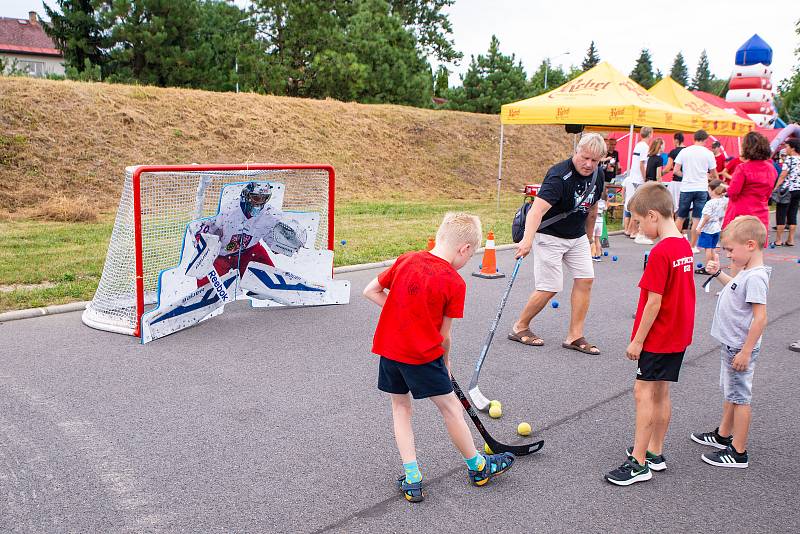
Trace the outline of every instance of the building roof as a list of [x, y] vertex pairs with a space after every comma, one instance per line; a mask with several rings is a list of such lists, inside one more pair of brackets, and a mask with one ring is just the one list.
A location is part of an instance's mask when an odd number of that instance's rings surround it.
[[38, 22], [33, 22], [29, 19], [21, 19], [0, 17], [0, 52], [7, 52], [23, 54], [45, 55], [62, 57], [63, 55]]

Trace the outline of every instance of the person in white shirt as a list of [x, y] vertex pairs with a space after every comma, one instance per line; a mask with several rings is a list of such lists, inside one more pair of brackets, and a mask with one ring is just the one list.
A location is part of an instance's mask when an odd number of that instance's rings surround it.
[[702, 213], [703, 208], [708, 200], [708, 190], [709, 179], [718, 179], [716, 168], [716, 163], [713, 153], [705, 147], [705, 143], [709, 136], [703, 129], [694, 132], [694, 145], [685, 148], [678, 154], [675, 160], [675, 173], [682, 174], [681, 190], [676, 222], [679, 229], [683, 227], [684, 222], [691, 210], [692, 222], [689, 232], [689, 236], [692, 247], [694, 253], [700, 252], [696, 245], [699, 234], [695, 231], [698, 226]]
[[636, 188], [644, 182], [647, 161], [648, 157], [649, 147], [653, 140], [653, 128], [645, 126], [640, 129], [641, 140], [634, 147], [631, 157], [631, 165], [625, 185], [625, 207], [623, 213], [624, 219], [629, 219], [623, 221], [623, 227], [627, 230], [626, 234], [635, 239], [637, 244], [648, 244], [652, 245], [654, 242], [639, 232], [638, 224], [630, 219], [630, 212], [627, 211], [627, 203], [632, 196]]

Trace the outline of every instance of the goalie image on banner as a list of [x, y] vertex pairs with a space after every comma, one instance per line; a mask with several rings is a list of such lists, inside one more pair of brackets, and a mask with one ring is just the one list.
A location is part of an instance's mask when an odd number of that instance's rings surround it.
[[145, 343], [189, 327], [221, 313], [227, 303], [237, 300], [250, 300], [253, 307], [344, 304], [349, 302], [350, 286], [348, 281], [333, 280], [333, 251], [314, 249], [319, 223], [319, 213], [282, 211], [285, 184], [263, 181], [226, 184], [222, 189], [216, 216], [191, 221], [187, 224], [179, 265], [160, 272], [156, 307], [142, 316], [142, 342]]

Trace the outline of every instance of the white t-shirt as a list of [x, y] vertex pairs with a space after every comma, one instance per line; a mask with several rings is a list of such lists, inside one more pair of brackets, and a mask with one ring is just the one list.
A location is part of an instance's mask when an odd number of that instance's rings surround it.
[[722, 224], [728, 203], [728, 197], [720, 197], [708, 200], [702, 211], [702, 217], [708, 217], [708, 220], [702, 228], [702, 232], [708, 234], [715, 234], [721, 231]]
[[631, 176], [629, 174], [623, 181], [624, 207], [624, 211], [629, 211], [628, 208], [629, 202], [635, 192], [636, 187], [642, 184], [641, 180], [638, 181]]
[[634, 180], [641, 183], [644, 179], [640, 167], [640, 163], [642, 162], [646, 165], [648, 156], [649, 146], [645, 141], [641, 141], [635, 145], [632, 156], [631, 162], [631, 166], [629, 174]]
[[680, 164], [683, 177], [681, 184], [681, 192], [703, 192], [707, 190], [708, 186], [708, 172], [716, 167], [716, 161], [712, 152], [704, 146], [698, 145], [693, 145], [683, 149], [678, 155], [675, 160], [675, 164]]

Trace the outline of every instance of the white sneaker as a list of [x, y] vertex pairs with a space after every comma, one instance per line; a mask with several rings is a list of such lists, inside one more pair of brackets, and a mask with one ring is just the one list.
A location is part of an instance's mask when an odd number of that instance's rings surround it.
[[642, 234], [637, 234], [635, 239], [635, 243], [637, 244], [646, 245], [651, 245], [654, 243], [653, 241]]
[[696, 247], [693, 247], [692, 250], [693, 254], [696, 254], [700, 252], [700, 249]]

